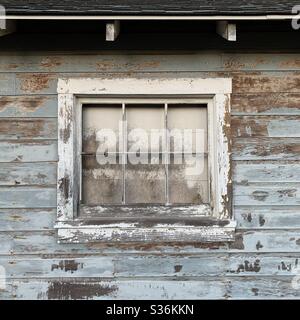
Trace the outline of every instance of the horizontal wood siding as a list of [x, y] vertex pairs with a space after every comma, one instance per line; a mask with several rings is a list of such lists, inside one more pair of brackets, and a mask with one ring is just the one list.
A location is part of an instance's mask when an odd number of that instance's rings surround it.
[[[300, 293], [295, 280], [300, 273], [300, 54], [259, 53], [255, 54], [240, 54], [210, 53], [151, 55], [49, 54], [45, 52], [22, 54], [15, 51], [13, 55], [0, 55], [0, 266], [5, 267], [7, 279], [7, 290], [0, 290], [0, 299], [186, 299], [249, 299], [286, 298], [299, 299]], [[103, 244], [98, 243], [80, 244], [58, 244], [54, 225], [56, 218], [57, 136], [57, 98], [56, 93], [57, 79], [66, 76], [83, 76], [112, 78], [117, 76], [174, 78], [183, 76], [204, 77], [233, 77], [232, 107], [233, 195], [234, 213], [238, 228], [235, 241], [231, 243], [193, 243], [150, 244], [136, 243]]]

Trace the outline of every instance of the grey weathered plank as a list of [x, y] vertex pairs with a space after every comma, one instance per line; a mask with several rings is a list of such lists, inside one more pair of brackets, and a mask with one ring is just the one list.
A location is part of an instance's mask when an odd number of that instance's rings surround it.
[[33, 209], [35, 208], [27, 209], [12, 209], [0, 209], [0, 231], [13, 231], [48, 230], [52, 230], [56, 220], [56, 208], [50, 209]]
[[260, 117], [252, 116], [231, 116], [231, 125], [232, 135], [235, 137], [245, 138], [248, 137], [300, 137], [300, 116], [258, 116]]
[[57, 55], [49, 53], [50, 54], [30, 54], [26, 56], [17, 55], [11, 56], [1, 55], [0, 72], [80, 72], [138, 72], [142, 71], [146, 72], [179, 71], [214, 71], [222, 69], [222, 63], [220, 54], [212, 55], [208, 54], [182, 55], [178, 56], [172, 55], [137, 55], [131, 54], [117, 55], [97, 54], [93, 55], [89, 54], [81, 55]]
[[300, 206], [291, 207], [285, 206], [279, 206], [255, 207], [251, 206], [245, 207], [240, 207], [238, 206], [234, 208], [234, 215], [237, 222], [238, 229], [290, 229], [296, 228], [300, 229]]
[[40, 163], [0, 163], [0, 186], [12, 186], [14, 185], [18, 186], [31, 185], [55, 185], [57, 181], [56, 179], [57, 171], [57, 164], [54, 162], [42, 162]]
[[57, 139], [57, 118], [49, 119], [51, 118], [27, 118], [1, 119], [0, 117], [0, 140], [30, 139], [34, 140], [43, 139]]
[[[271, 207], [273, 206], [265, 207], [254, 207], [251, 206], [247, 207], [234, 207], [234, 215], [237, 222], [238, 229], [291, 229], [300, 228], [299, 207]], [[49, 229], [52, 230], [56, 219], [56, 209], [36, 209], [32, 208], [30, 209], [0, 209], [0, 230], [5, 231], [16, 231], [45, 230]]]
[[[194, 72], [192, 76], [196, 78], [219, 77], [232, 77], [233, 81], [233, 92], [236, 94], [261, 93], [300, 93], [299, 82], [300, 76], [300, 72], [273, 72], [257, 72], [251, 73], [239, 72], [235, 73], [225, 72]], [[11, 85], [0, 93], [2, 95], [43, 95], [56, 94], [57, 90], [57, 79], [62, 78], [75, 77], [96, 78], [129, 77], [128, 73], [96, 72], [84, 73], [39, 73], [34, 72], [30, 73], [17, 73], [14, 79], [13, 74], [0, 74], [0, 80], [7, 84], [7, 77], [11, 76], [15, 86], [12, 90]], [[155, 73], [138, 71], [130, 75], [136, 78], [165, 78], [192, 77], [190, 72], [167, 72]]]
[[[237, 222], [238, 229], [291, 229], [300, 228], [299, 207], [271, 207], [273, 206], [265, 207], [254, 207], [251, 206], [247, 207], [234, 207], [234, 215]], [[47, 230], [52, 230], [56, 219], [56, 209], [36, 209], [33, 208], [29, 209], [0, 209], [0, 230], [5, 231], [14, 231]]]
[[233, 160], [300, 160], [300, 139], [296, 138], [235, 138], [233, 142], [233, 154], [232, 156]]
[[287, 206], [300, 205], [300, 190], [299, 183], [288, 183], [284, 184], [277, 184], [269, 185], [271, 184], [261, 185], [234, 185], [234, 205], [247, 205], [251, 206], [260, 205], [280, 205]]
[[122, 220], [122, 218], [126, 218], [126, 220], [136, 221], [137, 218], [149, 218], [144, 222], [146, 223], [151, 221], [148, 219], [153, 219], [152, 222], [162, 219], [165, 221], [171, 221], [165, 219], [173, 219], [173, 221], [177, 219], [182, 220], [197, 220], [197, 218], [201, 217], [202, 225], [207, 225], [213, 220], [206, 216], [210, 214], [210, 210], [207, 206], [179, 205], [173, 206], [136, 204], [136, 205], [93, 206], [83, 205], [80, 206], [80, 214], [84, 219], [95, 220], [99, 219], [106, 220], [112, 218], [115, 220]]
[[289, 70], [291, 71], [298, 70], [300, 65], [300, 61], [299, 54], [281, 54], [255, 53], [251, 54], [243, 53], [237, 53], [233, 54], [229, 53], [227, 54], [222, 54], [222, 65], [225, 70], [236, 71], [249, 71], [258, 70], [262, 71], [283, 70]]
[[57, 117], [57, 98], [55, 95], [51, 95], [47, 96], [45, 95], [43, 96], [0, 96], [0, 117], [10, 118], [11, 117], [31, 117], [29, 118], [38, 117]]
[[[265, 207], [254, 207], [250, 206], [248, 207], [234, 207], [234, 215], [239, 229], [291, 229], [300, 228], [299, 207], [271, 207], [273, 206]], [[36, 209], [33, 208], [29, 209], [0, 209], [0, 230], [5, 231], [16, 231], [45, 230], [49, 229], [52, 230], [56, 219], [56, 209]]]
[[242, 252], [255, 253], [260, 252], [264, 253], [271, 252], [275, 252], [296, 253], [300, 252], [300, 235], [299, 230], [265, 230], [239, 231], [236, 235], [236, 239], [234, 243], [187, 243], [154, 244], [134, 243], [130, 244], [126, 243], [117, 243], [112, 246], [110, 243], [66, 244], [57, 244], [57, 231], [52, 231], [24, 232], [0, 232], [0, 239], [1, 243], [0, 250], [0, 255], [42, 255], [65, 254], [69, 255], [82, 254], [88, 254], [127, 253], [148, 254], [152, 253], [177, 254], [181, 253], [192, 254], [204, 252], [211, 252], [215, 253], [222, 252]]
[[295, 283], [295, 276], [259, 277], [255, 278], [242, 276], [237, 276], [229, 279], [220, 277], [208, 278], [198, 278], [190, 280], [181, 280], [173, 281], [166, 279], [132, 280], [121, 280], [83, 279], [75, 279], [63, 280], [59, 279], [23, 280], [13, 280], [8, 282], [6, 290], [0, 291], [0, 299], [4, 300], [9, 299], [16, 299], [20, 300], [24, 299], [71, 300], [77, 299], [86, 300], [99, 300], [104, 299], [119, 300], [130, 299], [128, 300], [145, 299], [147, 300], [193, 299], [299, 299], [300, 295], [299, 289]]
[[106, 71], [117, 72], [132, 72], [143, 71], [147, 72], [168, 71], [218, 71], [222, 70], [233, 71], [251, 71], [255, 70], [264, 71], [269, 71], [276, 70], [287, 71], [300, 70], [299, 58], [299, 54], [282, 54], [278, 55], [270, 53], [257, 53], [253, 54], [201, 53], [175, 55], [167, 54], [144, 55], [128, 54], [119, 55], [97, 54], [64, 54], [42, 53], [31, 52], [25, 56], [20, 54], [9, 55], [1, 54], [0, 72], [93, 72], [96, 70], [100, 72]]
[[269, 182], [300, 182], [300, 162], [288, 162], [282, 161], [266, 162], [266, 161], [258, 163], [249, 161], [250, 162], [235, 161], [233, 164], [233, 179], [235, 183], [242, 184], [252, 183]]
[[79, 257], [75, 255], [72, 257], [43, 258], [9, 257], [0, 257], [0, 264], [6, 269], [6, 276], [8, 279], [33, 278], [37, 279], [44, 278], [94, 278], [98, 277], [105, 278], [117, 277], [121, 278], [140, 277], [138, 278], [169, 277], [191, 277], [224, 276], [230, 277], [238, 275], [255, 277], [260, 276], [282, 275], [289, 276], [300, 274], [299, 263], [300, 254], [231, 254], [206, 253], [198, 255], [131, 255], [117, 255]]
[[0, 95], [14, 95], [15, 93], [15, 74], [4, 73], [0, 73]]
[[238, 94], [233, 92], [231, 100], [232, 108], [232, 114], [243, 114], [264, 115], [300, 115], [300, 93], [284, 93], [280, 92], [268, 93], [251, 94], [251, 93]]
[[41, 208], [56, 207], [56, 187], [35, 187], [37, 188], [31, 187], [0, 187], [0, 208]]
[[242, 73], [234, 74], [233, 79], [233, 89], [232, 89], [234, 93], [272, 93], [276, 92], [285, 93], [300, 93], [300, 88], [299, 83], [300, 77], [300, 73], [296, 72], [289, 72], [284, 73], [276, 72], [265, 72], [263, 73]]
[[142, 299], [154, 300], [161, 299], [186, 299], [186, 297], [193, 299], [213, 299], [225, 297], [225, 285], [224, 281], [216, 281], [209, 279], [200, 279], [189, 281], [148, 280], [85, 280], [79, 279], [75, 280], [45, 279], [40, 281], [36, 280], [17, 280], [9, 282], [5, 291], [0, 292], [0, 299], [28, 299], [67, 300], [71, 299], [92, 300], [111, 299], [122, 300], [127, 299], [131, 300]]
[[259, 277], [255, 278], [243, 277], [236, 277], [229, 280], [227, 293], [228, 298], [237, 299], [295, 299], [299, 300], [300, 296], [299, 283], [299, 274], [298, 277], [293, 276], [287, 277]]
[[0, 162], [28, 162], [51, 161], [57, 161], [57, 141], [53, 140], [47, 140], [39, 141], [26, 140], [22, 141], [0, 141]]

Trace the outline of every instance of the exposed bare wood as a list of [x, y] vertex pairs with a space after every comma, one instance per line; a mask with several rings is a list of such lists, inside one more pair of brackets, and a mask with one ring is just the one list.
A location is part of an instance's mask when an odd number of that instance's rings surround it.
[[232, 125], [232, 136], [241, 138], [252, 137], [295, 137], [300, 138], [300, 116], [276, 116], [266, 115], [264, 116], [233, 116], [231, 121]]
[[257, 116], [260, 115], [300, 115], [300, 93], [282, 93], [280, 89], [278, 92], [268, 93], [260, 92], [262, 93], [256, 93], [232, 94], [232, 111], [234, 114], [253, 115]]
[[44, 96], [33, 96], [0, 96], [0, 114], [1, 118], [17, 118], [15, 117], [24, 118], [39, 118], [48, 117], [57, 118], [57, 97], [52, 95]]
[[193, 54], [193, 60], [189, 54], [162, 54], [158, 52], [152, 55], [136, 54], [130, 54], [130, 56], [118, 55], [110, 55], [105, 52], [97, 53], [96, 52], [90, 53], [86, 52], [81, 54], [74, 52], [70, 52], [63, 54], [56, 54], [44, 51], [41, 54], [35, 53], [28, 55], [23, 55], [22, 52], [14, 52], [14, 55], [6, 54], [2, 51], [0, 65], [0, 72], [17, 73], [44, 72], [71, 73], [75, 70], [82, 73], [107, 72], [194, 72], [225, 72], [250, 71], [263, 72], [276, 70], [276, 72], [288, 71], [292, 72], [300, 70], [299, 55], [296, 53], [282, 53], [278, 54], [268, 53], [254, 53], [198, 52]]
[[36, 140], [41, 139], [57, 139], [57, 118], [51, 119], [36, 118], [34, 119], [22, 118], [16, 119], [0, 119], [0, 140], [28, 139]]

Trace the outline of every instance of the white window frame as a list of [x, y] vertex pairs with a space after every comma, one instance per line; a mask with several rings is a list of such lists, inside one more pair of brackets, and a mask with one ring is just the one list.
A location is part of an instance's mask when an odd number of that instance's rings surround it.
[[[80, 243], [92, 241], [113, 242], [172, 242], [199, 242], [234, 241], [236, 223], [233, 218], [232, 209], [232, 191], [230, 151], [231, 144], [230, 127], [230, 97], [232, 89], [232, 78], [183, 78], [169, 79], [147, 78], [119, 78], [78, 78], [58, 79], [58, 150], [57, 217], [58, 241], [64, 243]], [[80, 208], [81, 172], [81, 139], [82, 105], [89, 103], [102, 103], [106, 101], [132, 101], [143, 98], [156, 102], [199, 103], [206, 103], [208, 110], [209, 163], [210, 209], [206, 205], [192, 206], [183, 206], [179, 208], [146, 206], [141, 215], [141, 210], [128, 206], [119, 206], [114, 208], [114, 212], [108, 207]], [[88, 215], [79, 215], [79, 210], [85, 210], [85, 213], [90, 213], [90, 220]]]

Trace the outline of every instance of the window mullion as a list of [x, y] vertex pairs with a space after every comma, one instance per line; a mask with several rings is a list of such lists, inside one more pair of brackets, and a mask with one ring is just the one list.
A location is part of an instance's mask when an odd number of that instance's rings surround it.
[[126, 155], [127, 147], [127, 131], [126, 116], [126, 112], [125, 103], [122, 103], [122, 193], [123, 191], [122, 198], [122, 204], [126, 204], [126, 180], [125, 182], [126, 176], [126, 159], [127, 153]]
[[165, 106], [164, 111], [165, 109], [164, 130], [164, 138], [165, 140], [163, 146], [164, 144], [165, 149], [163, 153], [164, 154], [165, 172], [165, 197], [166, 205], [169, 205], [169, 141], [168, 122], [168, 105], [166, 102]]

